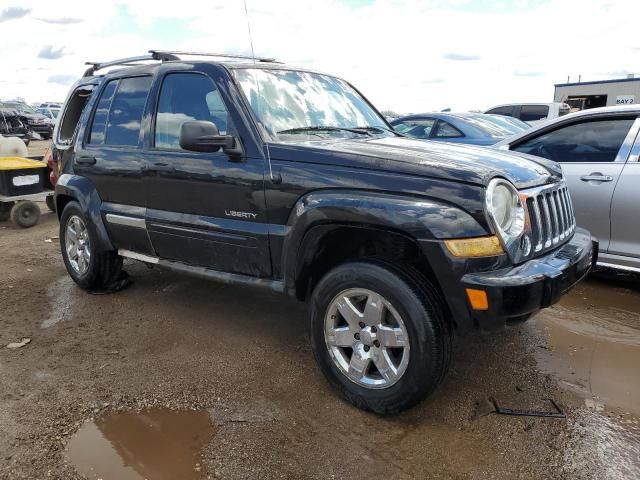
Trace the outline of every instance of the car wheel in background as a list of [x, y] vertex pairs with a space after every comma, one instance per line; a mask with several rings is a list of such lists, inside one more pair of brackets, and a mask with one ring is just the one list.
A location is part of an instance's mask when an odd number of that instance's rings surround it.
[[19, 201], [12, 207], [10, 215], [11, 215], [11, 220], [17, 225], [23, 228], [28, 228], [37, 224], [40, 217], [40, 211], [39, 207], [35, 202], [29, 201]]

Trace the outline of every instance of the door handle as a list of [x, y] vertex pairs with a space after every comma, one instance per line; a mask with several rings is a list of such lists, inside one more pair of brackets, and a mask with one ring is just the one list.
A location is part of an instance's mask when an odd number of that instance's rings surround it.
[[585, 182], [593, 181], [602, 182], [609, 182], [613, 181], [613, 176], [603, 175], [600, 173], [594, 172], [594, 173], [587, 175], [581, 176], [580, 179]]
[[76, 158], [76, 163], [82, 165], [93, 165], [96, 163], [96, 159], [94, 156], [86, 155], [80, 155], [80, 156]]

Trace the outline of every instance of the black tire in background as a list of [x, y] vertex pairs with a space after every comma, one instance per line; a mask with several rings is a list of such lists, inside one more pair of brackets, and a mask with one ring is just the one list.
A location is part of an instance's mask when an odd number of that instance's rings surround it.
[[14, 202], [0, 202], [0, 221], [6, 221], [10, 219], [11, 214], [11, 210], [14, 205]]
[[[310, 313], [310, 337], [315, 358], [321, 370], [329, 382], [340, 395], [358, 408], [382, 414], [395, 414], [414, 406], [434, 391], [444, 378], [450, 364], [452, 335], [447, 311], [437, 290], [415, 270], [374, 262], [353, 262], [338, 266], [326, 274], [320, 281], [312, 293]], [[325, 337], [325, 318], [332, 300], [343, 291], [360, 288], [367, 289], [383, 296], [400, 315], [408, 333], [410, 349], [409, 362], [402, 376], [393, 385], [380, 389], [364, 387], [348, 378], [338, 367], [331, 356]]]
[[54, 198], [52, 195], [50, 195], [46, 197], [46, 204], [48, 208], [51, 212], [55, 212], [56, 210]]
[[[76, 283], [82, 288], [86, 290], [97, 290], [104, 289], [108, 287], [119, 278], [122, 267], [122, 257], [119, 256], [116, 251], [96, 251], [97, 237], [94, 227], [87, 218], [77, 202], [71, 201], [64, 207], [60, 220], [60, 231], [59, 235], [62, 257], [69, 274]], [[79, 217], [84, 223], [88, 231], [89, 243], [91, 250], [91, 255], [86, 272], [82, 273], [78, 273], [73, 267], [67, 253], [66, 243], [67, 239], [65, 234], [69, 222], [74, 216]]]
[[32, 227], [38, 223], [40, 216], [40, 211], [39, 207], [35, 202], [29, 201], [19, 201], [12, 207], [10, 215], [11, 215], [11, 220], [18, 226], [25, 228]]

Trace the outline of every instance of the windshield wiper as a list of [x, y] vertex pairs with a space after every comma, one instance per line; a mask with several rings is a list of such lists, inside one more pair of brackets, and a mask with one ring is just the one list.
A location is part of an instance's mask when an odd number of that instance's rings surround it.
[[344, 131], [357, 134], [364, 135], [372, 135], [365, 129], [347, 128], [343, 127], [325, 126], [308, 126], [306, 127], [300, 127], [283, 130], [276, 133], [280, 134], [297, 133], [302, 133], [310, 131], [313, 132], [324, 131], [331, 132]]
[[355, 129], [369, 131], [373, 131], [381, 133], [383, 132], [387, 132], [391, 133], [395, 135], [404, 136], [404, 135], [394, 130], [381, 126], [357, 126], [359, 127], [354, 127]]

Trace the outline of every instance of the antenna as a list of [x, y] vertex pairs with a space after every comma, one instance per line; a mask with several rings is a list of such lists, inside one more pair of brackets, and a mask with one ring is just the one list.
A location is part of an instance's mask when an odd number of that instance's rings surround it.
[[248, 12], [246, 0], [243, 0], [245, 12], [245, 15], [247, 23], [248, 34], [250, 42], [251, 51], [254, 62], [255, 64], [255, 55], [252, 38], [251, 30]]

